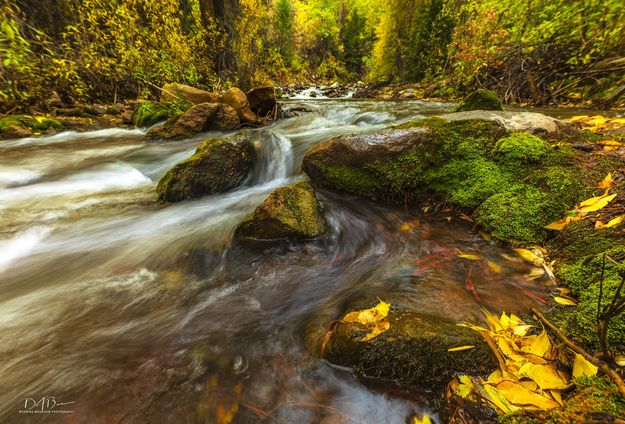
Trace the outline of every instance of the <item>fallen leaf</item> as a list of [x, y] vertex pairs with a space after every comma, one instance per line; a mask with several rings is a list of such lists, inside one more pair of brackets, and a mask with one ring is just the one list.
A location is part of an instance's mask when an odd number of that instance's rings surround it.
[[620, 367], [625, 367], [625, 356], [621, 355], [615, 357], [614, 362]]
[[562, 219], [555, 221], [543, 228], [550, 229], [557, 231], [561, 231], [567, 226], [569, 222], [565, 219], [567, 218], [562, 218]]
[[597, 211], [603, 208], [609, 204], [609, 202], [613, 200], [616, 196], [616, 194], [614, 194], [609, 196], [601, 198], [600, 200], [595, 203], [594, 204], [578, 208], [578, 212], [583, 214]]
[[607, 174], [607, 175], [597, 186], [597, 188], [603, 189], [607, 189], [610, 188], [614, 180], [613, 179], [612, 173], [611, 172]]
[[544, 262], [543, 258], [540, 257], [530, 250], [521, 248], [517, 248], [513, 250], [522, 258], [526, 261], [532, 263], [537, 266], [541, 266]]
[[446, 351], [450, 352], [454, 352], [467, 350], [475, 348], [475, 346], [473, 345], [465, 345], [463, 346], [456, 347], [452, 348], [450, 348]]
[[513, 381], [505, 380], [496, 385], [497, 390], [511, 403], [516, 405], [523, 406], [531, 405], [543, 410], [556, 408], [560, 405], [556, 401], [550, 398], [543, 396], [521, 384]]
[[520, 368], [518, 372], [518, 376], [526, 377], [537, 383], [542, 390], [555, 389], [561, 389], [567, 387], [568, 383], [562, 379], [555, 366], [551, 364], [546, 365], [542, 365], [526, 362]]
[[575, 306], [577, 305], [573, 300], [566, 298], [558, 296], [555, 296], [554, 299], [555, 302], [562, 305], [567, 306]]
[[492, 236], [489, 234], [482, 231], [478, 233], [480, 234], [480, 236], [486, 241], [492, 241]]
[[488, 267], [494, 272], [497, 273], [501, 273], [502, 271], [502, 267], [498, 264], [497, 263], [490, 260], [488, 260], [487, 263]]
[[583, 201], [579, 204], [579, 208], [580, 207], [590, 206], [595, 204], [602, 199], [608, 196], [609, 191], [607, 188], [605, 192], [603, 195], [590, 198]]
[[457, 255], [460, 258], [476, 261], [480, 260], [481, 258], [479, 255], [467, 253], [462, 253]]
[[592, 377], [596, 375], [598, 370], [598, 367], [594, 365], [587, 360], [581, 355], [576, 353], [574, 361], [573, 366], [572, 374], [574, 378], [585, 377]]
[[519, 408], [511, 404], [502, 393], [493, 386], [486, 384], [483, 387], [488, 396], [488, 400], [492, 403], [503, 412], [506, 414], [519, 410]]
[[415, 416], [413, 418], [412, 424], [432, 424], [432, 422], [428, 414], [426, 413], [424, 413], [421, 418], [419, 418]]
[[372, 324], [369, 328], [369, 332], [363, 337], [358, 340], [362, 342], [371, 340], [381, 334], [387, 331], [390, 327], [390, 322], [387, 320], [383, 320]]
[[622, 223], [624, 218], [625, 218], [625, 215], [621, 215], [611, 220], [606, 224], [598, 220], [595, 224], [595, 229], [598, 230], [611, 228], [617, 226]]
[[469, 376], [465, 375], [461, 375], [458, 380], [459, 380], [459, 384], [455, 391], [455, 394], [463, 398], [465, 398], [471, 394], [475, 388], [472, 380]]
[[342, 320], [344, 322], [348, 322], [364, 324], [369, 324], [374, 323], [380, 321], [387, 316], [390, 308], [390, 304], [380, 300], [380, 301], [375, 307], [368, 309], [356, 311], [351, 312], [345, 315]]

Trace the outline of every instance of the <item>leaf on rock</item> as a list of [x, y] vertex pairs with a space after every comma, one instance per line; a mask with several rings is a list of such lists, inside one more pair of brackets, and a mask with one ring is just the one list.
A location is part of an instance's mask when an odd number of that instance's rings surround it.
[[475, 348], [475, 346], [473, 345], [463, 345], [465, 346], [460, 346], [452, 348], [450, 348], [446, 351], [450, 352], [454, 352], [467, 350]]
[[490, 270], [496, 273], [501, 273], [502, 271], [502, 266], [493, 261], [489, 260], [488, 259], [487, 264]]
[[390, 322], [387, 320], [383, 320], [372, 324], [368, 327], [369, 331], [365, 336], [360, 339], [360, 341], [368, 341], [387, 331], [390, 327]]
[[561, 377], [554, 364], [542, 365], [526, 362], [520, 368], [518, 374], [519, 376], [526, 377], [537, 383], [542, 390], [555, 389], [562, 389], [568, 386], [568, 382]]
[[567, 306], [575, 306], [577, 305], [573, 300], [566, 298], [558, 296], [555, 296], [554, 299], [555, 302], [562, 305]]
[[412, 424], [432, 424], [432, 422], [429, 415], [426, 413], [424, 413], [421, 418], [419, 418], [416, 416], [413, 417]]
[[505, 380], [497, 384], [496, 388], [506, 399], [509, 403], [520, 406], [534, 406], [543, 410], [551, 409], [559, 407], [559, 403], [549, 397], [543, 396], [520, 383]]
[[595, 229], [598, 230], [606, 229], [611, 228], [617, 226], [622, 223], [624, 218], [625, 218], [625, 215], [621, 215], [611, 220], [606, 224], [600, 221], [596, 221], [595, 225]]
[[616, 196], [616, 193], [608, 196], [603, 197], [599, 200], [593, 204], [592, 204], [578, 208], [578, 212], [584, 214], [597, 211], [603, 208], [609, 204]]
[[607, 189], [610, 188], [614, 180], [613, 179], [612, 173], [611, 172], [607, 174], [607, 175], [597, 186], [597, 188], [603, 189]]
[[359, 323], [365, 325], [378, 322], [387, 316], [390, 308], [390, 304], [380, 300], [380, 301], [375, 307], [367, 309], [356, 311], [351, 312], [345, 315], [342, 320], [344, 322]]
[[573, 369], [572, 374], [574, 378], [585, 377], [592, 377], [596, 375], [598, 371], [598, 367], [594, 365], [587, 360], [580, 354], [576, 354], [573, 365]]
[[532, 251], [527, 249], [519, 248], [514, 249], [514, 251], [523, 259], [528, 262], [532, 263], [537, 266], [541, 266], [544, 262], [544, 259], [542, 258]]

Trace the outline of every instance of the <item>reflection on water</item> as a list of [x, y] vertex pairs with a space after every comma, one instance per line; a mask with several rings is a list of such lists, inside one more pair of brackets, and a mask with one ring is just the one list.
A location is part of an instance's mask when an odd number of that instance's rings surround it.
[[[215, 422], [215, 411], [239, 406], [235, 422], [329, 422], [404, 423], [409, 414], [429, 408], [427, 391], [373, 390], [356, 381], [349, 372], [318, 360], [307, 345], [305, 333], [318, 331], [342, 313], [341, 307], [356, 297], [369, 296], [458, 321], [480, 319], [480, 307], [518, 312], [534, 305], [544, 290], [544, 282], [527, 280], [528, 266], [502, 258], [505, 249], [482, 239], [467, 222], [438, 213], [424, 216], [413, 210], [385, 208], [349, 196], [323, 191], [319, 193], [331, 229], [326, 237], [306, 244], [250, 245], [231, 241], [235, 226], [275, 188], [303, 178], [300, 168], [304, 153], [311, 145], [343, 133], [373, 131], [391, 124], [451, 109], [447, 104], [416, 102], [318, 101], [305, 104], [313, 111], [260, 129], [259, 163], [245, 185], [232, 192], [166, 206], [156, 203], [154, 185], [172, 164], [190, 155], [203, 137], [177, 142], [146, 143], [141, 131], [107, 130], [84, 134], [64, 133], [52, 137], [1, 142], [0, 151], [0, 422], [136, 423]], [[71, 402], [72, 414], [18, 415], [24, 398], [38, 399], [54, 395], [57, 402]], [[457, 259], [458, 252], [476, 252], [485, 259], [476, 263]], [[467, 288], [466, 277], [470, 267], [476, 294]], [[487, 267], [488, 260], [503, 267], [500, 274]]]

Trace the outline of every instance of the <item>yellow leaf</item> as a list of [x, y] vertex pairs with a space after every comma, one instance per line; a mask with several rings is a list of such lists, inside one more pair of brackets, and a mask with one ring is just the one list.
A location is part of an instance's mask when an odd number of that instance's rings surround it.
[[431, 424], [432, 422], [428, 414], [426, 413], [424, 413], [420, 419], [415, 416], [413, 419], [412, 424]]
[[432, 206], [426, 206], [422, 208], [423, 213], [426, 214], [427, 214], [431, 207]]
[[510, 404], [510, 403], [503, 394], [498, 391], [495, 387], [488, 384], [483, 385], [484, 390], [488, 396], [488, 400], [492, 403], [504, 413], [507, 414], [519, 410], [519, 408], [515, 406]]
[[561, 219], [556, 221], [544, 227], [544, 228], [549, 229], [551, 229], [557, 231], [562, 231], [568, 224], [568, 222], [565, 217]]
[[486, 310], [487, 309], [482, 308], [482, 311], [489, 325], [490, 329], [496, 332], [502, 331], [503, 329], [500, 322], [499, 318], [495, 315]]
[[625, 367], [625, 356], [621, 355], [614, 357], [614, 362], [620, 367]]
[[487, 263], [488, 267], [494, 272], [497, 273], [501, 273], [502, 271], [502, 267], [498, 264], [497, 263], [490, 260], [488, 260]]
[[383, 320], [372, 324], [369, 328], [369, 332], [365, 336], [360, 339], [360, 341], [368, 341], [387, 331], [390, 327], [390, 322], [387, 320]]
[[344, 322], [350, 322], [364, 324], [369, 324], [374, 323], [380, 321], [387, 316], [390, 308], [390, 304], [380, 300], [380, 301], [375, 307], [368, 309], [356, 311], [351, 312], [345, 315], [342, 320]]
[[611, 172], [607, 174], [607, 175], [597, 186], [597, 188], [603, 189], [607, 189], [610, 188], [614, 180], [613, 179], [612, 174]]
[[544, 268], [534, 268], [527, 276], [528, 279], [534, 280], [543, 276], [544, 276], [545, 272]]
[[609, 195], [608, 194], [609, 190], [606, 190], [606, 191], [603, 195], [590, 198], [585, 200], [579, 204], [579, 208], [580, 207], [590, 206], [595, 204], [599, 201]]
[[608, 196], [601, 199], [595, 203], [595, 204], [582, 207], [578, 209], [578, 212], [583, 213], [587, 213], [597, 211], [603, 208], [609, 204], [609, 202], [613, 200], [616, 196], [616, 194], [615, 194]]
[[563, 400], [562, 399], [560, 390], [550, 390], [548, 391], [555, 401], [559, 403], [560, 406], [564, 406]]
[[454, 352], [466, 350], [475, 348], [475, 346], [473, 345], [463, 345], [465, 346], [459, 346], [454, 348], [450, 348], [449, 347], [448, 352]]
[[478, 233], [480, 234], [480, 236], [486, 241], [492, 241], [492, 236], [489, 234], [482, 231]]
[[514, 249], [517, 254], [526, 261], [534, 264], [537, 266], [541, 266], [544, 261], [542, 258], [537, 255], [532, 251], [527, 249], [517, 248], [515, 249]]
[[538, 384], [538, 385], [542, 390], [555, 389], [561, 389], [566, 387], [568, 383], [562, 379], [554, 365], [543, 365], [526, 362], [520, 368], [518, 374], [520, 376], [529, 378]]
[[531, 353], [540, 357], [545, 358], [549, 357], [551, 353], [551, 343], [547, 333], [544, 331], [537, 336], [534, 340], [531, 345], [526, 348], [522, 348], [522, 350]]
[[481, 259], [481, 257], [479, 255], [467, 253], [462, 253], [457, 255], [460, 258], [476, 261]]
[[534, 406], [543, 410], [556, 408], [560, 406], [555, 400], [541, 395], [531, 390], [522, 384], [505, 380], [496, 385], [497, 390], [512, 404], [519, 406]]
[[615, 218], [611, 220], [606, 224], [600, 221], [596, 221], [595, 225], [595, 229], [599, 230], [604, 229], [606, 229], [614, 227], [622, 223], [624, 218], [625, 218], [625, 214]]
[[566, 306], [576, 306], [576, 304], [573, 300], [562, 297], [556, 296], [555, 298], [554, 296], [554, 301], [559, 304]]
[[472, 380], [469, 376], [465, 375], [460, 375], [458, 379], [460, 384], [455, 388], [454, 393], [460, 397], [465, 398], [471, 394], [475, 388]]
[[575, 357], [573, 367], [572, 374], [574, 378], [584, 377], [592, 377], [596, 375], [599, 368], [588, 361], [580, 354], [576, 354]]

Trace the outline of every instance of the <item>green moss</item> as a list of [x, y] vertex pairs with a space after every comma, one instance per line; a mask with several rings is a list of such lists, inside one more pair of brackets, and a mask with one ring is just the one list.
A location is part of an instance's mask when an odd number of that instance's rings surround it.
[[475, 110], [503, 110], [502, 103], [496, 93], [492, 91], [483, 89], [478, 89], [466, 97], [454, 110], [454, 112], [459, 112]]
[[63, 125], [57, 120], [50, 118], [45, 118], [37, 119], [24, 115], [12, 115], [0, 119], [0, 132], [3, 132], [11, 127], [21, 127], [30, 128], [36, 131], [46, 131], [50, 129], [63, 129]]
[[564, 408], [545, 411], [519, 413], [501, 416], [498, 421], [503, 424], [528, 424], [543, 423], [550, 424], [573, 423], [600, 423], [614, 422], [616, 418], [623, 418], [625, 414], [625, 402], [615, 385], [600, 377], [582, 378], [576, 381], [578, 389], [574, 394], [565, 400]]
[[537, 243], [544, 241], [547, 233], [543, 227], [562, 215], [563, 209], [558, 200], [553, 198], [550, 194], [534, 186], [523, 184], [517, 184], [509, 189], [496, 194], [487, 199], [476, 211], [477, 221], [484, 226], [485, 230], [489, 232], [495, 237], [502, 240]]
[[138, 127], [149, 127], [159, 122], [167, 120], [173, 116], [178, 115], [193, 106], [189, 103], [179, 102], [166, 103], [144, 102], [137, 106], [132, 117], [133, 123]]
[[323, 169], [323, 174], [336, 185], [339, 189], [359, 195], [375, 199], [380, 189], [380, 183], [375, 177], [368, 173], [357, 168], [337, 166], [325, 166]]
[[514, 133], [497, 141], [494, 151], [495, 155], [500, 156], [502, 160], [517, 161], [524, 163], [530, 162], [538, 162], [550, 152], [551, 148], [547, 142], [540, 138], [531, 134], [523, 132]]

